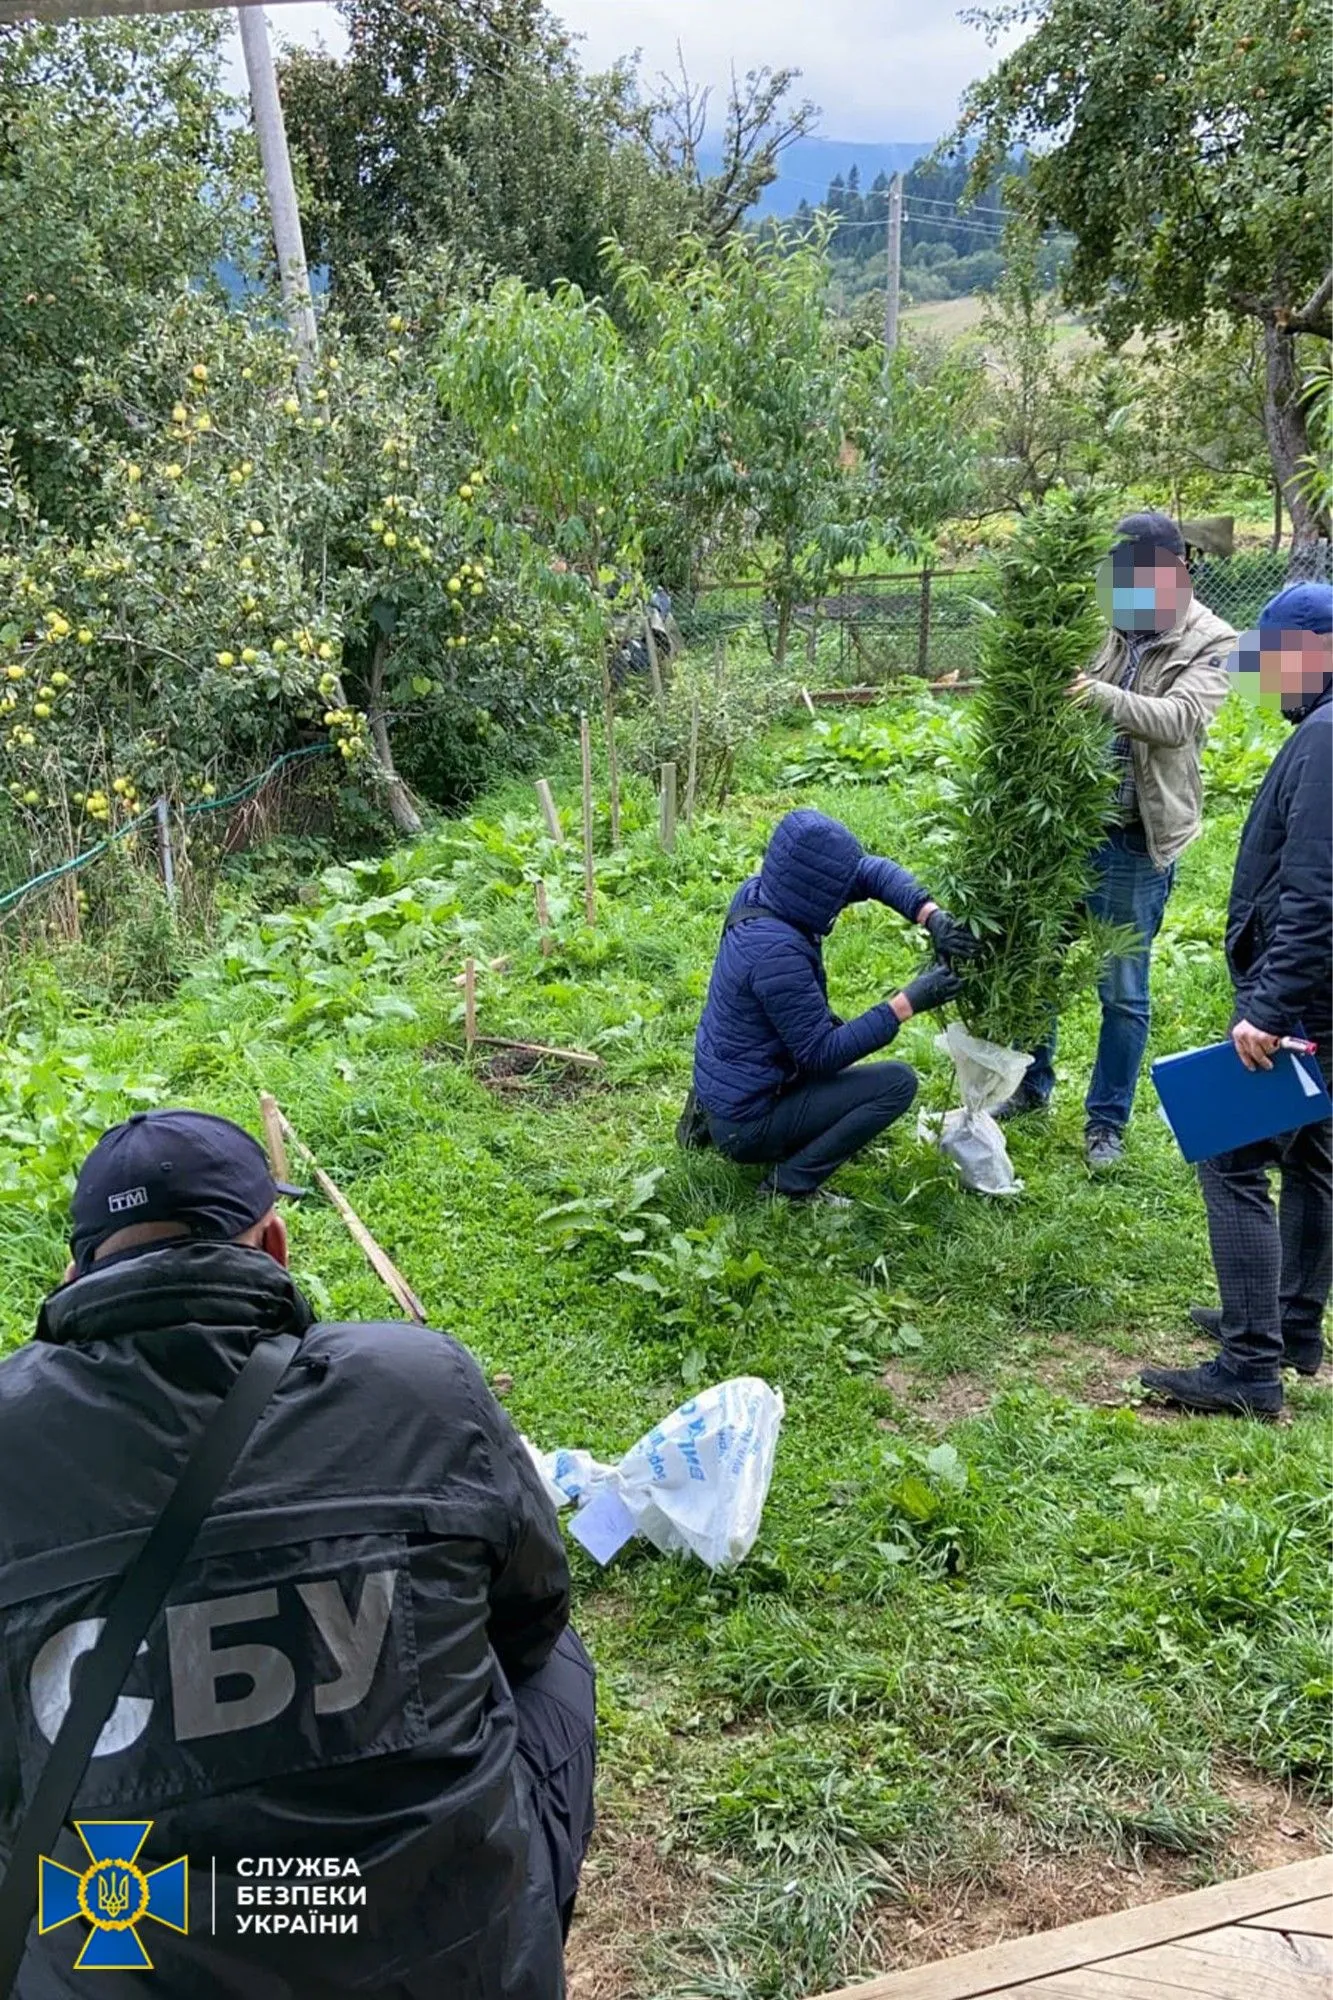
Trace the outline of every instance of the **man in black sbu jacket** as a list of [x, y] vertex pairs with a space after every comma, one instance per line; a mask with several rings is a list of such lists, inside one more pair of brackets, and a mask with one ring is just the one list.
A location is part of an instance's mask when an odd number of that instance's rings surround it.
[[[188, 1932], [145, 1918], [137, 1926], [153, 1972], [102, 1971], [99, 1992], [179, 2000], [325, 2000], [358, 1992], [384, 2000], [561, 2000], [563, 1941], [592, 1821], [593, 1669], [569, 1622], [569, 1577], [561, 1535], [536, 1471], [470, 1355], [455, 1340], [410, 1324], [319, 1324], [286, 1270], [286, 1237], [264, 1153], [238, 1126], [191, 1111], [140, 1114], [103, 1136], [78, 1177], [71, 1272], [42, 1308], [35, 1339], [0, 1365], [0, 1862], [6, 1855], [116, 1584], [255, 1342], [286, 1332], [301, 1342], [147, 1635], [86, 1771], [70, 1820], [153, 1822], [136, 1863], [145, 1873], [185, 1855], [191, 1864]], [[17, 2000], [71, 2000], [88, 1982], [73, 1966], [87, 1927], [79, 1920], [30, 1932]], [[52, 1858], [78, 1872], [91, 1866], [81, 1841], [67, 1829]]]
[[[1243, 637], [1234, 664], [1258, 678], [1260, 700], [1278, 701], [1294, 732], [1278, 753], [1251, 808], [1239, 845], [1228, 912], [1225, 950], [1235, 992], [1234, 1046], [1248, 1069], [1266, 1069], [1284, 1037], [1315, 1041], [1326, 1083], [1333, 1077], [1333, 628], [1333, 586], [1311, 582], [1288, 586], [1263, 609], [1256, 632]], [[1200, 1172], [1221, 1306], [1192, 1309], [1196, 1327], [1222, 1345], [1219, 1358], [1193, 1370], [1144, 1370], [1143, 1383], [1189, 1409], [1274, 1416], [1282, 1407], [1281, 1367], [1314, 1376], [1323, 1361], [1322, 1319], [1333, 1281], [1333, 1119], [1202, 1162]], [[1274, 1167], [1281, 1177], [1280, 1210], [1275, 1214], [1267, 1180]]]

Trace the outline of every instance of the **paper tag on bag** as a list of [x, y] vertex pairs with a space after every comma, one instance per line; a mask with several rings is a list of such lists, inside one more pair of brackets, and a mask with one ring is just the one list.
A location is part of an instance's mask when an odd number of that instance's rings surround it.
[[618, 1492], [609, 1485], [601, 1488], [588, 1503], [576, 1512], [569, 1524], [569, 1533], [600, 1564], [607, 1565], [635, 1533], [636, 1522]]

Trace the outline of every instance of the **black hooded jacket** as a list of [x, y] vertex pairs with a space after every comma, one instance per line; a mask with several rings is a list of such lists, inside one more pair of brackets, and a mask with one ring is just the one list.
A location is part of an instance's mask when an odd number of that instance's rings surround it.
[[1274, 759], [1247, 818], [1236, 861], [1227, 918], [1225, 947], [1239, 1014], [1264, 1031], [1278, 1036], [1302, 1032], [1320, 1042], [1324, 1057], [1333, 1028], [1333, 688], [1323, 688]]
[[[63, 1713], [79, 1656], [93, 1643], [116, 1580], [165, 1502], [186, 1455], [256, 1341], [292, 1330], [303, 1342], [150, 1631], [83, 1781], [71, 1819], [153, 1821], [140, 1866], [190, 1858], [189, 1935], [146, 1918], [137, 1926], [154, 1972], [100, 1972], [93, 1983], [110, 2000], [327, 2000], [354, 1992], [404, 2000], [558, 2000], [564, 1990], [559, 1919], [545, 1851], [519, 1761], [511, 1683], [541, 1666], [567, 1622], [569, 1577], [561, 1535], [536, 1471], [469, 1354], [449, 1337], [401, 1323], [319, 1325], [288, 1275], [261, 1250], [191, 1243], [120, 1260], [56, 1291], [44, 1306], [36, 1338], [0, 1365], [0, 1862]], [[89, 1984], [72, 1966], [87, 1927], [79, 1920], [30, 1938], [16, 2000], [74, 2000]], [[53, 1858], [81, 1870], [89, 1858], [68, 1831]], [[356, 1928], [311, 1924], [328, 1913], [357, 1916]], [[240, 1922], [281, 1913], [303, 1925]]]

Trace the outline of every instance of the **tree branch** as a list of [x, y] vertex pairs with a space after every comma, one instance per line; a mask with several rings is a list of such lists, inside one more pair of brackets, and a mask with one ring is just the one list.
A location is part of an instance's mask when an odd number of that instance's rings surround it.
[[1333, 268], [1330, 268], [1306, 304], [1291, 314], [1286, 321], [1286, 330], [1293, 333], [1304, 332], [1328, 338], [1333, 331], [1330, 321], [1330, 305], [1333, 301]]

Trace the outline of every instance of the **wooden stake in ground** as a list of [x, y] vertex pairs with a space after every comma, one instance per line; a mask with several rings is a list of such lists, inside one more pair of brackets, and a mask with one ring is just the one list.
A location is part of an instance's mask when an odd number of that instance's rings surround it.
[[535, 897], [536, 915], [539, 931], [541, 955], [549, 958], [553, 949], [554, 941], [551, 932], [548, 898], [545, 884], [540, 878], [535, 884]]
[[675, 846], [677, 799], [677, 768], [675, 762], [665, 762], [661, 768], [660, 819], [660, 839], [663, 850], [674, 854]]
[[477, 1040], [476, 1025], [476, 966], [473, 957], [467, 957], [464, 967], [464, 1014], [465, 1046], [470, 1054]]
[[664, 704], [664, 687], [661, 675], [659, 657], [650, 617], [646, 605], [644, 611], [644, 633], [649, 663], [651, 681], [655, 702], [659, 708]]
[[545, 779], [541, 779], [536, 782], [536, 789], [547, 832], [552, 841], [561, 846], [565, 845], [565, 837], [549, 782]]
[[686, 825], [691, 828], [696, 794], [700, 725], [700, 709], [697, 691], [692, 700], [691, 727], [689, 745], [689, 756], [684, 811]]
[[284, 1140], [282, 1115], [274, 1097], [264, 1092], [260, 1098], [260, 1109], [266, 1147], [275, 1180], [289, 1181], [291, 1177]]
[[491, 1036], [477, 1036], [477, 1042], [483, 1046], [554, 1058], [574, 1064], [595, 1067], [602, 1066], [601, 1058], [594, 1053], [535, 1043]]
[[615, 731], [615, 713], [614, 690], [609, 671], [604, 665], [604, 704], [609, 790], [610, 836], [613, 849], [620, 845], [620, 802], [618, 778], [618, 764]]
[[582, 823], [585, 900], [585, 921], [590, 928], [596, 925], [596, 895], [593, 844], [593, 799], [590, 726], [587, 715], [584, 711], [580, 717], [580, 735], [582, 790]]
[[316, 1183], [337, 1211], [374, 1270], [404, 1313], [418, 1324], [427, 1324], [424, 1306], [337, 1186], [318, 1164], [313, 1155], [298, 1137], [270, 1094], [265, 1093], [261, 1095], [261, 1114], [266, 1134], [272, 1129], [281, 1141], [288, 1142], [308, 1168]]

